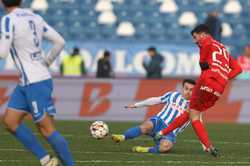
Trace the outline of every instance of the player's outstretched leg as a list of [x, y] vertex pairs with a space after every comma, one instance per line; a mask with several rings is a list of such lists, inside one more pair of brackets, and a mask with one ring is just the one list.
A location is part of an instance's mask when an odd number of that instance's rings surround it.
[[53, 118], [47, 114], [45, 114], [45, 116], [41, 121], [37, 123], [38, 128], [43, 136], [46, 137], [48, 142], [52, 147], [65, 166], [72, 166], [74, 165], [72, 156], [68, 146], [68, 144], [67, 142], [61, 134], [57, 131], [56, 130], [53, 123]]
[[36, 157], [36, 158], [40, 160], [41, 165], [45, 166], [50, 160], [50, 157], [44, 147], [40, 144], [39, 140], [35, 136], [30, 129], [25, 126], [22, 122], [23, 119], [25, 115], [27, 114], [22, 111], [19, 112], [18, 110], [7, 109], [4, 116], [3, 121], [8, 131], [12, 133], [18, 141], [22, 143], [26, 149], [32, 152]]
[[112, 140], [115, 142], [119, 143], [124, 141], [128, 139], [132, 139], [137, 137], [141, 135], [141, 130], [139, 126], [135, 126], [137, 127], [133, 127], [124, 132], [124, 134], [113, 134], [112, 136]]
[[161, 131], [162, 136], [163, 135], [167, 135], [177, 128], [181, 126], [186, 123], [189, 119], [189, 113], [186, 111], [178, 117], [173, 120], [169, 126]]
[[161, 143], [159, 143], [153, 147], [148, 147], [136, 146], [132, 148], [133, 153], [134, 152], [141, 153], [166, 153], [170, 151], [173, 147], [173, 145], [172, 141], [171, 141], [167, 139], [163, 139], [159, 142]]
[[[132, 148], [133, 153], [134, 152], [141, 153], [149, 153], [149, 149], [153, 148], [155, 147], [146, 147], [140, 146], [136, 146]], [[158, 148], [157, 147], [157, 149], [158, 149]]]
[[111, 137], [114, 142], [119, 143], [125, 141], [125, 136], [122, 134], [113, 134], [112, 137]]
[[215, 148], [212, 144], [208, 136], [208, 134], [205, 128], [200, 120], [200, 112], [195, 110], [191, 110], [190, 113], [190, 114], [192, 121], [192, 126], [195, 132], [199, 139], [206, 148], [206, 152], [207, 151], [212, 155], [215, 157], [217, 157], [219, 156], [219, 152], [218, 149]]
[[152, 130], [154, 125], [153, 124], [151, 120], [148, 120], [146, 121], [139, 126], [136, 126], [129, 129], [122, 134], [113, 134], [112, 136], [112, 140], [115, 142], [119, 143], [129, 139], [132, 139], [138, 137], [143, 134], [149, 134]]

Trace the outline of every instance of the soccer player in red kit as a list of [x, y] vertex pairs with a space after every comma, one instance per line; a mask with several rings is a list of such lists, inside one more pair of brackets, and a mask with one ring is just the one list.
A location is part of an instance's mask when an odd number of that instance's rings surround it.
[[229, 80], [233, 79], [236, 76], [242, 71], [236, 60], [235, 61], [223, 44], [213, 39], [211, 35], [207, 26], [202, 23], [194, 28], [191, 32], [193, 39], [200, 49], [200, 58], [199, 65], [200, 63], [201, 72], [200, 76], [192, 92], [192, 95], [190, 99], [189, 111], [185, 111], [182, 115], [177, 118], [166, 128], [160, 131], [156, 136], [156, 138], [161, 138], [161, 136], [169, 134], [169, 133], [186, 122], [191, 119], [193, 128], [195, 132], [199, 139], [205, 147], [207, 152], [216, 157], [218, 156], [218, 151], [212, 144], [209, 139], [207, 132], [204, 127], [200, 119], [200, 114], [204, 111], [213, 106], [222, 94]]

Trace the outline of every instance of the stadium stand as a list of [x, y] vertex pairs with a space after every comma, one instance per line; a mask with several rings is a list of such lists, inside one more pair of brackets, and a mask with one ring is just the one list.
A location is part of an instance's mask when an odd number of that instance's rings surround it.
[[[203, 23], [208, 13], [213, 10], [218, 10], [221, 14], [221, 19], [223, 22], [223, 37], [222, 41], [227, 44], [235, 47], [235, 51], [240, 50], [246, 44], [250, 42], [250, 30], [249, 32], [250, 24], [249, 18], [250, 14], [250, 0], [202, 0], [198, 1], [194, 0], [40, 0], [24, 0], [24, 6], [28, 8], [33, 8], [36, 12], [40, 14], [65, 37], [67, 41], [102, 41], [114, 41], [124, 40], [117, 34], [119, 25], [124, 22], [129, 23], [132, 28], [136, 32], [129, 35], [125, 35], [127, 39], [135, 41], [157, 41], [171, 43], [187, 43], [191, 41], [189, 34], [190, 29], [197, 23]], [[3, 15], [3, 11], [0, 9], [0, 14]], [[39, 2], [41, 6], [39, 8]]]

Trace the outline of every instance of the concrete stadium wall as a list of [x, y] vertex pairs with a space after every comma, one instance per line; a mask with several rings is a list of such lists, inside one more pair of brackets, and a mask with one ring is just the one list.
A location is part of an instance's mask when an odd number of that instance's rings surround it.
[[[57, 119], [91, 120], [132, 121], [141, 121], [146, 119], [158, 112], [162, 107], [164, 105], [153, 106], [153, 107], [130, 110], [125, 110], [124, 105], [150, 97], [163, 95], [165, 92], [180, 89], [181, 85], [181, 79], [150, 80], [130, 79], [93, 79], [71, 78], [54, 78], [54, 98], [57, 110]], [[212, 109], [207, 111], [204, 115], [207, 122], [240, 123], [250, 123], [250, 90], [249, 81], [233, 81], [226, 89], [222, 97]], [[0, 76], [0, 114], [2, 114], [7, 104], [9, 98], [18, 81], [17, 76]]]

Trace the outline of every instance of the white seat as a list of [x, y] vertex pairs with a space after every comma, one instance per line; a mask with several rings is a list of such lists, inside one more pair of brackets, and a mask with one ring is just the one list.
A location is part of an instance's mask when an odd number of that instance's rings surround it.
[[115, 23], [117, 21], [117, 17], [114, 13], [113, 11], [104, 11], [103, 13], [102, 11], [98, 17], [98, 23], [101, 24], [111, 25]]
[[187, 11], [183, 13], [182, 12], [181, 16], [180, 16], [178, 21], [181, 26], [187, 26], [192, 27], [196, 25], [197, 23], [197, 18], [195, 14], [191, 11]]
[[48, 8], [48, 4], [47, 0], [33, 0], [31, 4], [31, 9], [37, 11], [47, 11]]
[[223, 22], [222, 25], [222, 36], [224, 37], [228, 37], [232, 36], [233, 32], [233, 31], [229, 23]]
[[229, 0], [225, 5], [223, 11], [224, 9], [224, 13], [231, 14], [238, 14], [242, 11], [242, 7], [239, 1], [237, 0]]
[[176, 13], [178, 11], [178, 7], [175, 2], [176, 1], [170, 0], [164, 0], [161, 5], [160, 8], [160, 12], [163, 13]]
[[121, 22], [118, 27], [117, 30], [117, 35], [120, 36], [126, 37], [133, 36], [135, 33], [135, 29], [132, 23], [128, 21], [123, 21], [125, 22]]
[[111, 1], [109, 0], [100, 0], [96, 3], [95, 10], [99, 12], [100, 12], [113, 10], [113, 6]]

